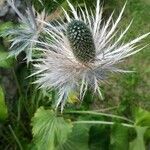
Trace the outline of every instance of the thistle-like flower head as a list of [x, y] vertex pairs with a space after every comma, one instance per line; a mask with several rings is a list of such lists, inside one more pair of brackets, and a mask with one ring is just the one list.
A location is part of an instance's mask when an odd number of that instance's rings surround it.
[[34, 48], [36, 43], [35, 41], [37, 41], [40, 35], [43, 24], [42, 23], [37, 21], [38, 20], [43, 20], [46, 18], [45, 11], [44, 11], [40, 14], [37, 12], [35, 10], [31, 5], [26, 10], [24, 14], [20, 12], [16, 6], [15, 5], [14, 0], [7, 0], [8, 3], [16, 13], [18, 15], [19, 19], [19, 25], [16, 27], [11, 28], [7, 30], [2, 33], [3, 36], [11, 36], [11, 45], [10, 50], [11, 48], [10, 55], [13, 55], [18, 56], [23, 50], [26, 54], [26, 57], [27, 63], [31, 61], [32, 61], [33, 54], [32, 52]]
[[131, 24], [131, 22], [124, 31], [118, 36], [118, 32], [116, 30], [121, 19], [125, 6], [122, 9], [118, 17], [115, 21], [112, 19], [113, 13], [110, 16], [106, 22], [102, 22], [102, 9], [99, 0], [97, 0], [96, 10], [94, 14], [91, 10], [90, 14], [85, 4], [84, 10], [79, 6], [80, 11], [77, 12], [73, 5], [68, 1], [67, 1], [72, 13], [71, 18], [65, 9], [63, 9], [65, 15], [66, 21], [61, 20], [62, 23], [58, 22], [59, 28], [52, 24], [45, 22], [46, 26], [44, 30], [49, 36], [48, 42], [38, 42], [46, 48], [38, 48], [44, 52], [42, 59], [38, 60], [35, 65], [36, 71], [34, 74], [37, 74], [38, 78], [36, 82], [40, 85], [41, 88], [55, 88], [59, 90], [59, 97], [56, 103], [57, 108], [61, 103], [61, 109], [63, 109], [65, 103], [68, 98], [70, 92], [75, 91], [79, 93], [79, 98], [82, 100], [86, 91], [87, 91], [88, 86], [92, 87], [94, 92], [98, 92], [101, 96], [101, 93], [99, 87], [100, 83], [105, 80], [109, 72], [127, 72], [127, 71], [117, 68], [117, 64], [121, 62], [126, 58], [134, 54], [143, 48], [138, 48], [135, 44], [150, 34], [148, 33], [137, 38], [127, 43], [122, 43], [121, 41], [125, 34], [128, 30]]

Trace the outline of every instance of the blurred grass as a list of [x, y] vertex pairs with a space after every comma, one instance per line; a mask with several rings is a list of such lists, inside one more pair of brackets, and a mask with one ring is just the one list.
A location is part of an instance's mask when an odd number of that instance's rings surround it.
[[[148, 46], [138, 53], [133, 56], [129, 58], [123, 63], [123, 67], [126, 69], [134, 70], [136, 72], [129, 74], [119, 75], [114, 75], [112, 80], [109, 85], [104, 85], [104, 93], [105, 99], [104, 103], [100, 102], [101, 107], [102, 107], [109, 104], [110, 106], [119, 105], [119, 111], [124, 114], [124, 113], [130, 115], [132, 111], [135, 106], [140, 106], [148, 110], [150, 110], [150, 91], [149, 93], [150, 85], [150, 79], [149, 81], [150, 73], [150, 47], [148, 44]], [[126, 8], [120, 26], [124, 29], [130, 22], [133, 18], [133, 22], [124, 40], [129, 41], [137, 37], [138, 36], [148, 32], [150, 32], [150, 0], [128, 0]], [[109, 15], [114, 9], [116, 17], [119, 13], [124, 4], [125, 4], [126, 0], [107, 0], [109, 1], [104, 1], [105, 3], [105, 11], [107, 12], [106, 17], [108, 13]], [[141, 42], [142, 46], [150, 43], [150, 36], [149, 36]]]

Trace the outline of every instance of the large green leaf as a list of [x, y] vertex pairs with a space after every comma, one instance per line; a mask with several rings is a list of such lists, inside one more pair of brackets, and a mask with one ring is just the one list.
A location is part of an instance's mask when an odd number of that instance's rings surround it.
[[111, 132], [111, 145], [110, 149], [113, 150], [128, 150], [129, 145], [128, 144], [128, 128], [125, 127], [120, 124], [117, 124], [113, 125]]
[[32, 130], [33, 136], [33, 140], [38, 150], [54, 150], [61, 144], [65, 143], [67, 139], [69, 134], [72, 130], [72, 125], [70, 121], [68, 120], [66, 120], [62, 117], [57, 116], [57, 114], [52, 110], [46, 110], [42, 107], [40, 107], [37, 111], [32, 119], [32, 124], [33, 128]]
[[8, 112], [7, 107], [5, 103], [5, 100], [3, 91], [0, 85], [0, 121], [1, 121], [5, 120], [8, 116]]
[[131, 142], [130, 143], [130, 150], [145, 150], [144, 138], [145, 130], [146, 132], [147, 127], [135, 127], [137, 133], [137, 137]]
[[90, 126], [86, 125], [82, 125], [81, 124], [77, 125], [74, 125], [72, 132], [70, 133], [68, 138], [66, 142], [62, 145], [59, 146], [57, 150], [89, 150], [88, 145], [89, 136], [89, 132]]

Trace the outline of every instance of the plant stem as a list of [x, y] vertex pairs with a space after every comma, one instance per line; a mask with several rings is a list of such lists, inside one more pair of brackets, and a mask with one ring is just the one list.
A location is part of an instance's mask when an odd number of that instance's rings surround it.
[[93, 111], [97, 112], [104, 112], [116, 109], [119, 107], [117, 106], [113, 106], [115, 107], [110, 107], [102, 109], [96, 110]]
[[82, 114], [87, 114], [94, 115], [103, 116], [115, 118], [120, 119], [127, 121], [131, 123], [135, 123], [131, 120], [130, 120], [127, 118], [121, 116], [110, 114], [100, 112], [90, 111], [68, 111], [70, 112], [66, 112], [64, 113], [69, 113]]
[[[17, 119], [19, 123], [21, 111], [21, 101], [23, 98], [23, 96], [19, 82], [17, 78], [17, 76], [15, 72], [14, 67], [12, 70], [14, 78], [18, 91], [19, 95], [18, 106], [18, 112]], [[18, 123], [18, 125], [19, 125], [19, 124]]]
[[11, 132], [14, 137], [14, 138], [16, 141], [20, 149], [21, 150], [23, 150], [23, 148], [18, 138], [12, 128], [10, 124], [9, 127], [9, 128]]
[[[116, 123], [114, 122], [100, 121], [74, 121], [73, 124], [100, 124], [109, 125], [113, 125]], [[126, 127], [129, 127], [134, 128], [135, 126], [131, 124], [122, 123], [120, 124]]]
[[12, 71], [15, 81], [17, 87], [20, 97], [22, 97], [22, 93], [21, 88], [19, 82], [17, 78], [17, 76], [13, 67]]

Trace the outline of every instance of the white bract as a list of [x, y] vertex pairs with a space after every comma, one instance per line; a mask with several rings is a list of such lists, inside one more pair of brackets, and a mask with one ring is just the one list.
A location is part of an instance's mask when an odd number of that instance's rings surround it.
[[[65, 15], [65, 19], [61, 19], [61, 22], [57, 21], [57, 26], [59, 23], [59, 28], [52, 24], [44, 21], [45, 25], [44, 31], [48, 35], [46, 40], [42, 42], [37, 41], [43, 48], [37, 48], [43, 52], [43, 56], [40, 60], [38, 59], [34, 66], [36, 70], [34, 74], [35, 76], [36, 74], [38, 78], [35, 82], [42, 88], [48, 89], [53, 88], [57, 89], [59, 92], [59, 97], [56, 103], [56, 109], [60, 104], [62, 111], [70, 93], [73, 91], [78, 92], [80, 100], [82, 100], [88, 88], [88, 86], [92, 87], [94, 92], [98, 92], [101, 96], [101, 93], [99, 87], [100, 83], [105, 80], [109, 72], [128, 72], [117, 67], [118, 63], [122, 62], [126, 58], [138, 52], [144, 47], [138, 48], [135, 44], [137, 43], [150, 34], [150, 33], [145, 34], [127, 43], [122, 43], [121, 41], [125, 34], [128, 30], [131, 24], [131, 22], [124, 31], [119, 35], [116, 30], [121, 19], [125, 8], [126, 3], [122, 9], [118, 17], [114, 22], [113, 17], [113, 12], [110, 16], [106, 22], [102, 21], [102, 14], [103, 10], [100, 6], [100, 2], [101, 1], [97, 0], [96, 11], [94, 13], [87, 8], [85, 4], [84, 9], [79, 6], [78, 12], [71, 3], [67, 1], [72, 13], [71, 18], [67, 11], [63, 9]], [[67, 36], [67, 32], [68, 26], [73, 20], [83, 22], [90, 30], [94, 43], [95, 50], [95, 55], [94, 60], [86, 62], [80, 60], [74, 55], [73, 51], [72, 46]], [[78, 36], [75, 37], [78, 39]]]
[[42, 23], [37, 21], [38, 20], [43, 20], [47, 17], [45, 17], [45, 13], [44, 11], [40, 14], [35, 11], [32, 7], [26, 9], [25, 14], [24, 14], [19, 11], [15, 5], [14, 0], [7, 0], [8, 3], [16, 13], [18, 15], [19, 19], [19, 25], [16, 27], [7, 30], [2, 33], [5, 36], [11, 36], [11, 45], [10, 50], [11, 48], [10, 55], [10, 56], [14, 55], [17, 57], [23, 50], [26, 54], [26, 59], [28, 64], [31, 60], [32, 62], [33, 53], [34, 52], [32, 52], [34, 48], [36, 43], [35, 41], [39, 38], [43, 25]]

